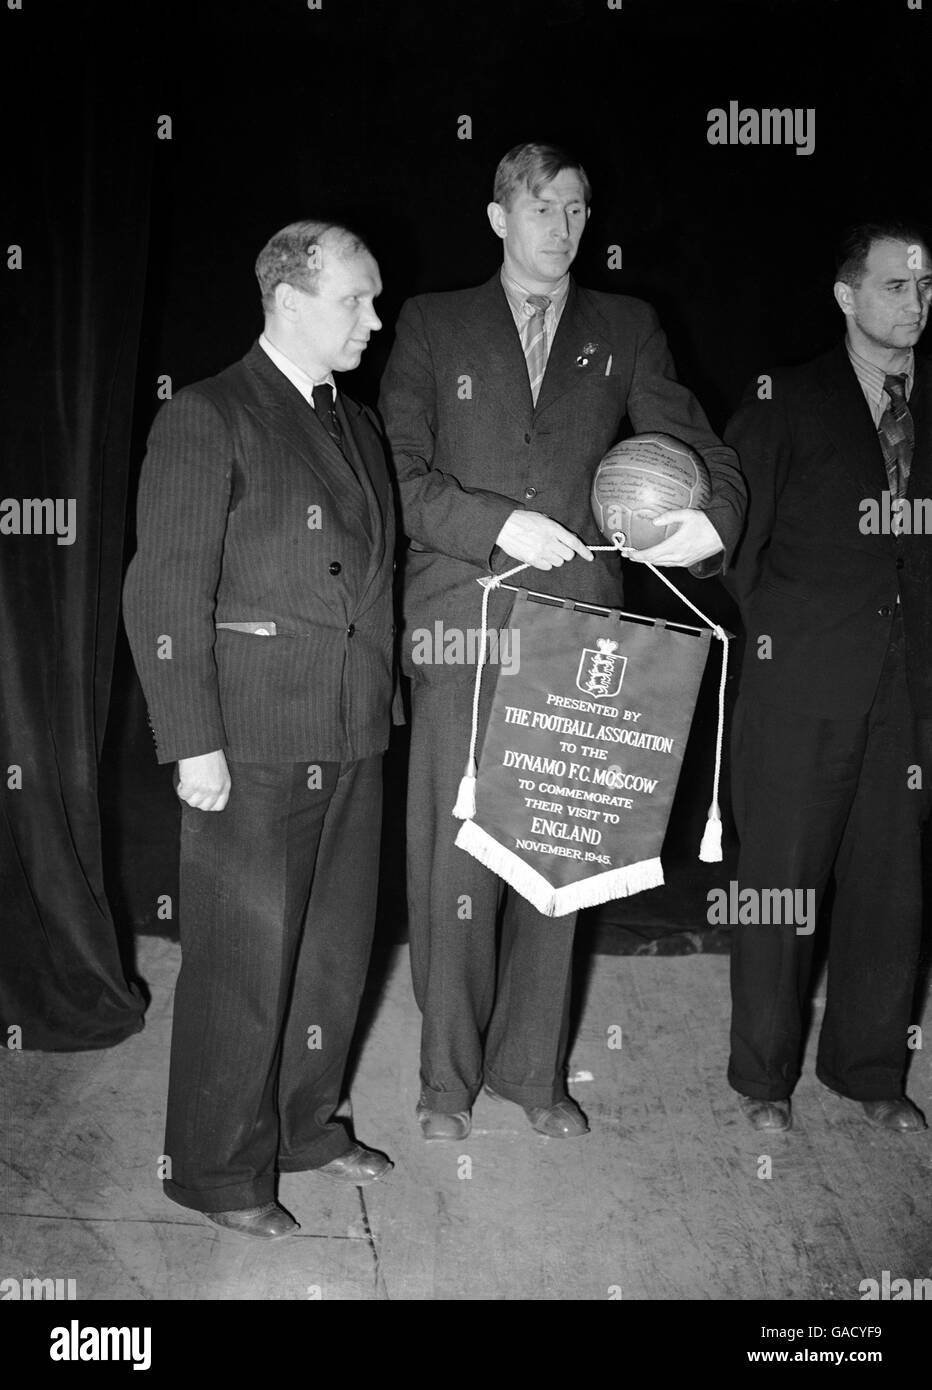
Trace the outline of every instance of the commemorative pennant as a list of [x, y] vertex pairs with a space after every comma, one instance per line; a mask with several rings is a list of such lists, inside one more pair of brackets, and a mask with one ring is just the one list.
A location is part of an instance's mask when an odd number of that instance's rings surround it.
[[521, 634], [519, 670], [499, 676], [477, 771], [474, 800], [472, 793], [455, 843], [494, 871], [545, 915], [557, 916], [663, 884], [661, 850], [712, 635], [709, 631], [675, 630], [658, 621], [633, 621], [618, 610], [593, 611], [534, 597], [519, 589], [509, 623]]

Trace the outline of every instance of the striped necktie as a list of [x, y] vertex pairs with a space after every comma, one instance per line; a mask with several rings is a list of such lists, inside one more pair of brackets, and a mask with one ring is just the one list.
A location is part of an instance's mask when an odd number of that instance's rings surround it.
[[[884, 457], [891, 497], [895, 499], [905, 498], [909, 478], [914, 446], [914, 424], [906, 399], [906, 375], [886, 375], [884, 381], [884, 388], [889, 398], [889, 403], [880, 421], [878, 434]], [[902, 517], [898, 511], [894, 519], [894, 528], [898, 533], [902, 528]]]
[[525, 299], [525, 311], [528, 315], [522, 334], [523, 347], [526, 359], [533, 403], [536, 405], [546, 366], [547, 354], [547, 345], [545, 323], [545, 313], [551, 302], [549, 297], [533, 294]]

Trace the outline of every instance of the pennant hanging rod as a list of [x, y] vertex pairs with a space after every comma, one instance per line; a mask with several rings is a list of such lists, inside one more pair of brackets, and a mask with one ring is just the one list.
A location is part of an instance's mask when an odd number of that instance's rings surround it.
[[[707, 638], [711, 638], [711, 630], [670, 620], [659, 619], [633, 613], [623, 610], [566, 599], [562, 599], [557, 596], [527, 589], [507, 583], [502, 583], [496, 588], [517, 593], [525, 593], [528, 597], [552, 606], [568, 607], [580, 611], [585, 611], [606, 616], [615, 616], [650, 626], [660, 626]], [[484, 578], [478, 578], [476, 582], [484, 588], [486, 582]]]

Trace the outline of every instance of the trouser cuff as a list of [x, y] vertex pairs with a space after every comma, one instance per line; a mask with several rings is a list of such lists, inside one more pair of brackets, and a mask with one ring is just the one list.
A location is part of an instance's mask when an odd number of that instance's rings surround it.
[[277, 1165], [280, 1172], [285, 1173], [309, 1171], [319, 1168], [348, 1152], [354, 1143], [344, 1126], [339, 1125], [311, 1146], [301, 1155], [292, 1155], [280, 1156]]
[[163, 1181], [164, 1194], [180, 1206], [207, 1214], [244, 1210], [265, 1206], [275, 1200], [275, 1174], [271, 1173], [253, 1181], [202, 1191], [186, 1188], [170, 1180]]
[[847, 1086], [817, 1064], [816, 1075], [819, 1081], [831, 1091], [843, 1098], [859, 1102], [885, 1100], [903, 1097], [904, 1089], [902, 1073], [890, 1073], [885, 1076], [867, 1077], [853, 1087]]
[[738, 1076], [729, 1070], [727, 1080], [733, 1090], [749, 1098], [767, 1102], [789, 1100], [795, 1083], [788, 1085], [786, 1081], [774, 1082], [770, 1083], [748, 1080]]
[[551, 1107], [567, 1096], [566, 1088], [562, 1080], [556, 1080], [548, 1085], [522, 1085], [511, 1083], [501, 1078], [487, 1067], [485, 1078], [490, 1087], [500, 1096], [525, 1108]]
[[470, 1089], [448, 1090], [436, 1090], [422, 1081], [419, 1105], [441, 1114], [454, 1114], [470, 1110], [481, 1087], [481, 1082]]

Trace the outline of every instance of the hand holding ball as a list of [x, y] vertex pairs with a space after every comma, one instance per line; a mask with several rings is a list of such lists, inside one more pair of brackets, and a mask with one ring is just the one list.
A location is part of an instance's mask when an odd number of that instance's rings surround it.
[[652, 520], [664, 512], [679, 509], [702, 509], [711, 500], [711, 482], [705, 463], [696, 451], [681, 441], [663, 433], [646, 433], [629, 438], [610, 449], [596, 468], [592, 488], [592, 507], [600, 531], [609, 540], [619, 531], [624, 534], [626, 547], [637, 550], [649, 549], [676, 532], [677, 526], [655, 527]]

